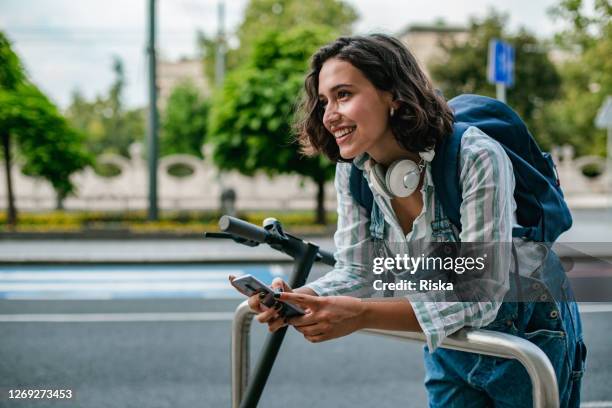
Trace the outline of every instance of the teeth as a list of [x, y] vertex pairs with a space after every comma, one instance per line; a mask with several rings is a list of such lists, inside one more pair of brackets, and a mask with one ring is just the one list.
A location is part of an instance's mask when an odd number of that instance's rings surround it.
[[356, 127], [351, 127], [349, 128], [345, 128], [339, 131], [334, 133], [335, 138], [339, 138], [346, 135], [347, 134], [352, 132], [355, 128]]

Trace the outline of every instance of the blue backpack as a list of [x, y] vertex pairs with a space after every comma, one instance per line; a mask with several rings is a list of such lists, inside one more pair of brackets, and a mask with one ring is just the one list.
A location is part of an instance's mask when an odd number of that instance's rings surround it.
[[[514, 228], [512, 232], [513, 237], [522, 237], [531, 241], [554, 242], [560, 234], [569, 229], [572, 224], [572, 218], [563, 196], [554, 164], [549, 153], [543, 153], [524, 123], [514, 111], [504, 103], [488, 97], [469, 94], [464, 94], [451, 99], [448, 103], [454, 112], [455, 120], [453, 127], [453, 133], [435, 148], [435, 156], [432, 162], [432, 173], [437, 198], [450, 222], [461, 231], [460, 214], [460, 206], [462, 199], [459, 176], [459, 155], [462, 136], [469, 126], [475, 126], [501, 144], [512, 163], [516, 183], [514, 195], [517, 206], [517, 221], [523, 228]], [[361, 171], [353, 163], [350, 176], [350, 190], [353, 198], [371, 214], [373, 203], [373, 195]]]

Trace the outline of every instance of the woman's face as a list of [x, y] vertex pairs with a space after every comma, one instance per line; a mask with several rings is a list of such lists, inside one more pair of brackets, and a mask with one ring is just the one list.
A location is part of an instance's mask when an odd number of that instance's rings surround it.
[[351, 159], [367, 151], [376, 161], [383, 162], [387, 152], [394, 149], [397, 144], [389, 127], [388, 120], [391, 107], [395, 107], [390, 93], [377, 89], [364, 75], [361, 71], [348, 62], [333, 58], [324, 63], [319, 74], [319, 101], [324, 110], [323, 123], [327, 130], [334, 136], [339, 148], [341, 157], [345, 159]]

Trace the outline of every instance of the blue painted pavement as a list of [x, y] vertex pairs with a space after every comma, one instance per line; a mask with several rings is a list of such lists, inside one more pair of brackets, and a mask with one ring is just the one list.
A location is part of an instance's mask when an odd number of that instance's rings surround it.
[[0, 298], [5, 299], [122, 299], [145, 298], [239, 298], [243, 296], [230, 286], [227, 278], [229, 274], [239, 275], [250, 274], [269, 285], [275, 276], [286, 278], [280, 265], [261, 264], [237, 265], [225, 264], [221, 265], [205, 264], [121, 265], [34, 265], [0, 266]]

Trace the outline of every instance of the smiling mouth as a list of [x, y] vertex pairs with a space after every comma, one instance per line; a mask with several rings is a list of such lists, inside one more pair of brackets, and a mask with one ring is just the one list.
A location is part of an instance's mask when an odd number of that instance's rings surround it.
[[349, 128], [343, 129], [343, 130], [339, 135], [335, 137], [337, 144], [340, 144], [346, 140], [352, 135], [353, 135], [356, 128], [356, 126], [354, 126]]

